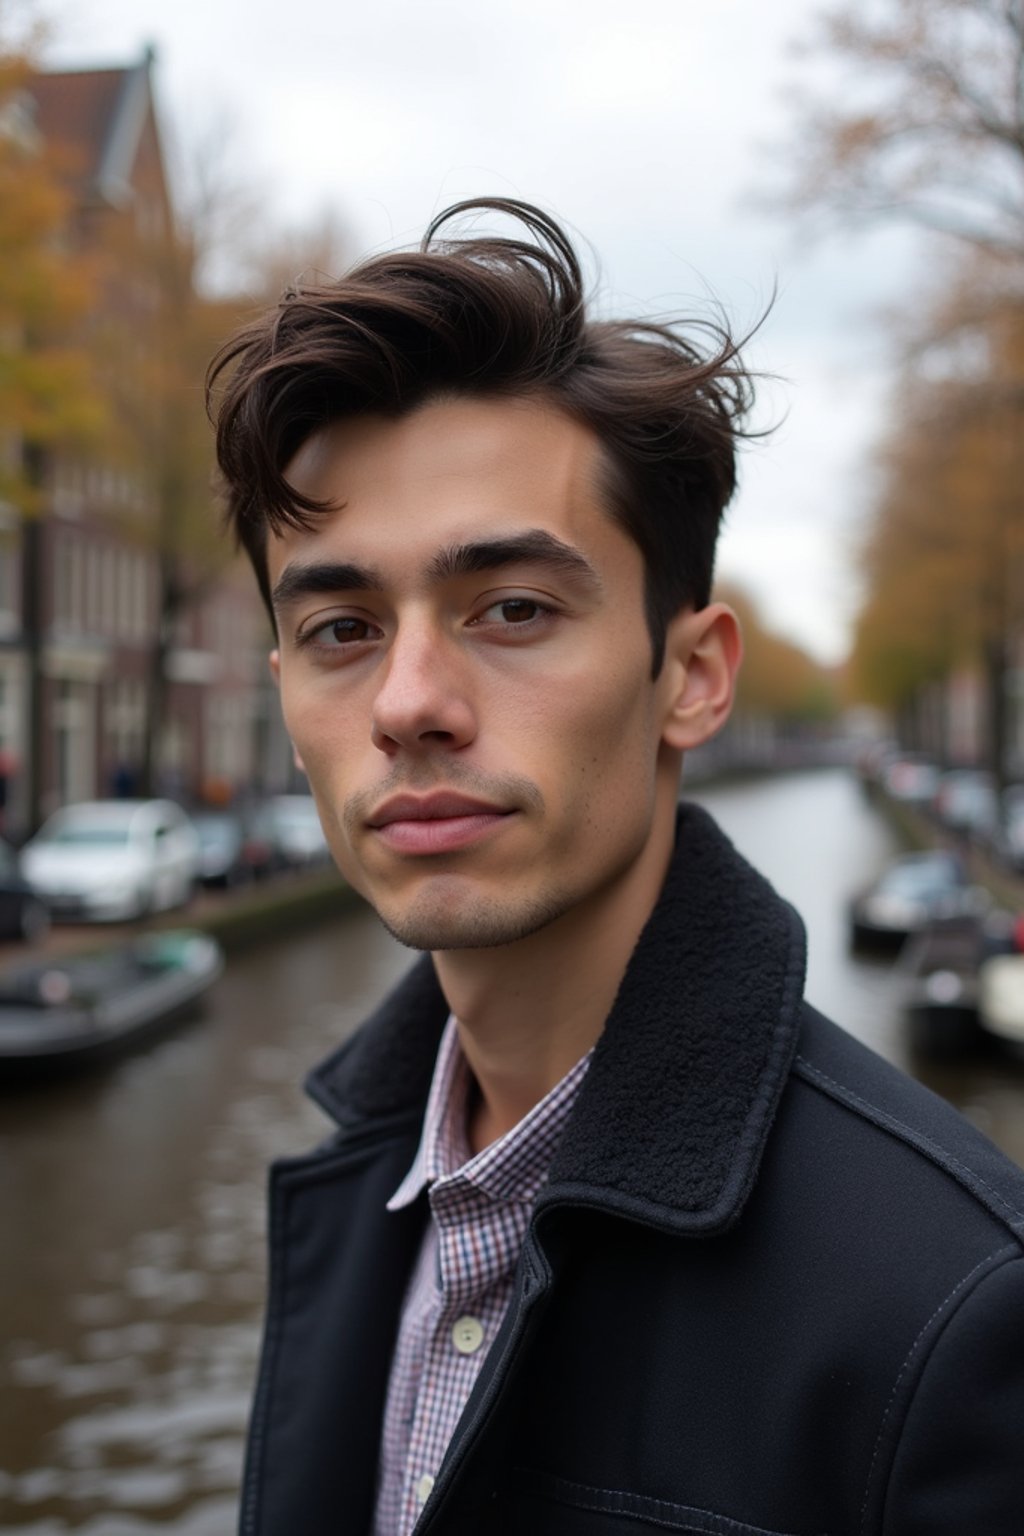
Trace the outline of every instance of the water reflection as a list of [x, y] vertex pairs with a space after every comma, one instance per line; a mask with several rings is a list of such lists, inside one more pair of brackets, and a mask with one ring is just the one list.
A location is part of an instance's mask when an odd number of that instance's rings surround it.
[[[220, 1536], [231, 1530], [262, 1307], [265, 1169], [274, 1156], [306, 1149], [324, 1133], [327, 1121], [300, 1091], [304, 1072], [348, 1033], [410, 960], [367, 912], [358, 908], [339, 923], [231, 963], [203, 1019], [87, 1081], [39, 1086], [0, 1098], [0, 1285], [7, 1346], [0, 1360], [0, 1528], [14, 1536], [146, 1536]], [[703, 794], [731, 836], [801, 910], [809, 924], [811, 999], [889, 1057], [909, 1066], [891, 965], [851, 957], [845, 940], [844, 903], [894, 852], [888, 833], [842, 774], [816, 774]], [[1024, 1163], [1024, 1075], [1013, 1066], [979, 1063], [962, 1072], [926, 1068], [927, 1078]]]
[[354, 1026], [409, 958], [361, 908], [339, 925], [229, 967], [203, 1019], [98, 1078], [31, 1088], [0, 1102], [0, 1222], [19, 1237], [0, 1257], [6, 1338], [0, 1468], [0, 1528], [24, 1536], [61, 1536], [74, 1530], [109, 1536], [158, 1528], [175, 1536], [206, 1536], [231, 1530], [262, 1306], [265, 1170], [271, 1157], [309, 1147], [326, 1129], [326, 1121], [300, 1094], [303, 1073]]

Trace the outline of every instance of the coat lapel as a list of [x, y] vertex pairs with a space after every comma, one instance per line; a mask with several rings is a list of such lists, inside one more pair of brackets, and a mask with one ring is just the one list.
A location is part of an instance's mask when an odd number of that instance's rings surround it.
[[680, 813], [676, 850], [662, 896], [637, 944], [554, 1162], [542, 1205], [561, 1201], [602, 1206], [672, 1230], [710, 1232], [734, 1223], [751, 1189], [796, 1047], [805, 968], [805, 934], [800, 918], [736, 852], [705, 811], [689, 804]]

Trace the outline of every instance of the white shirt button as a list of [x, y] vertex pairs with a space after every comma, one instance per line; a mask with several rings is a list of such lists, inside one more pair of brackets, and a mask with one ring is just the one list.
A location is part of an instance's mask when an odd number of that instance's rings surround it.
[[433, 1476], [429, 1474], [424, 1474], [418, 1481], [416, 1485], [416, 1497], [418, 1502], [421, 1506], [425, 1504], [431, 1493], [434, 1486], [435, 1480]]
[[471, 1355], [479, 1349], [484, 1339], [484, 1330], [479, 1320], [471, 1316], [466, 1315], [459, 1318], [452, 1327], [452, 1340], [457, 1351], [464, 1355]]

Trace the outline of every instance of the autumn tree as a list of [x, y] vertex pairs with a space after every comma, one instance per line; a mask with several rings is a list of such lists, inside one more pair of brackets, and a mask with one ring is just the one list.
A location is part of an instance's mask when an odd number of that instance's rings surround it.
[[89, 358], [81, 343], [79, 324], [92, 298], [94, 273], [68, 250], [66, 238], [71, 204], [58, 155], [42, 141], [35, 126], [28, 86], [34, 64], [26, 53], [12, 50], [0, 31], [0, 420], [5, 441], [0, 446], [0, 495], [26, 512], [38, 510], [38, 461], [41, 453], [60, 442], [86, 436], [101, 420]]
[[1024, 377], [1024, 313], [1013, 305], [997, 307], [968, 287], [943, 302], [908, 351], [897, 390], [890, 434], [880, 453], [881, 493], [863, 551], [866, 601], [858, 623], [854, 654], [854, 673], [866, 697], [895, 711], [907, 709], [921, 689], [947, 675], [958, 662], [980, 662], [986, 682], [992, 767], [1004, 777], [1007, 754], [1006, 689], [1009, 638], [1024, 625], [1024, 520], [1020, 496], [1024, 478], [1024, 439], [1021, 434], [1021, 381]]
[[0, 537], [21, 562], [22, 634], [26, 660], [29, 821], [33, 826], [39, 820], [39, 764], [42, 754], [43, 723], [40, 682], [42, 642], [43, 572], [41, 519], [47, 464], [55, 450], [94, 439], [106, 420], [88, 349], [83, 344], [82, 323], [94, 295], [95, 275], [90, 265], [69, 248], [67, 237], [72, 204], [59, 154], [38, 135], [29, 88], [34, 62], [30, 43], [14, 43], [4, 29], [8, 13], [0, 8], [0, 509], [9, 508], [0, 525]]
[[82, 349], [68, 340], [91, 300], [91, 273], [68, 250], [66, 239], [70, 202], [59, 154], [44, 142], [36, 126], [29, 87], [41, 32], [32, 25], [15, 30], [9, 0], [0, 0], [0, 422], [9, 439], [0, 458], [0, 492], [24, 508], [35, 500], [19, 446], [44, 447], [96, 424], [89, 370]]
[[302, 273], [333, 274], [344, 267], [344, 238], [337, 220], [325, 214], [292, 229], [262, 226], [258, 240], [251, 233], [258, 220], [248, 219], [249, 237], [238, 243], [241, 214], [252, 202], [248, 190], [226, 173], [193, 177], [184, 205], [171, 226], [156, 238], [140, 238], [138, 230], [121, 231], [122, 249], [108, 250], [114, 271], [134, 271], [150, 283], [150, 303], [142, 325], [119, 338], [136, 356], [110, 380], [129, 453], [136, 456], [150, 478], [154, 493], [159, 612], [152, 650], [148, 696], [150, 715], [143, 783], [155, 787], [159, 745], [168, 689], [168, 660], [183, 618], [214, 588], [235, 553], [222, 531], [215, 485], [213, 438], [205, 408], [203, 382], [210, 357], [242, 320], [271, 303]]
[[716, 597], [729, 603], [739, 617], [744, 637], [744, 659], [738, 680], [736, 701], [738, 714], [770, 720], [779, 725], [790, 726], [820, 723], [834, 717], [838, 709], [831, 674], [802, 648], [772, 630], [763, 620], [754, 601], [744, 589], [734, 583], [720, 582], [716, 589]]
[[[109, 297], [100, 308], [93, 337], [118, 429], [106, 449], [146, 487], [143, 515], [135, 517], [136, 531], [152, 549], [157, 579], [157, 611], [152, 633], [146, 693], [146, 756], [141, 768], [141, 791], [152, 794], [157, 787], [168, 697], [170, 663], [185, 617], [216, 585], [233, 553], [219, 526], [213, 482], [214, 466], [211, 437], [205, 414], [202, 383], [207, 361], [226, 331], [238, 322], [243, 301], [203, 294], [197, 282], [197, 269], [207, 255], [201, 227], [168, 210], [167, 220], [151, 225], [111, 218], [98, 239], [97, 255]], [[128, 287], [130, 302], [118, 298]]]
[[784, 200], [791, 211], [819, 211], [842, 223], [901, 220], [955, 237], [977, 251], [1018, 262], [1024, 260], [1024, 0], [848, 0], [825, 11], [805, 53], [823, 58], [833, 73], [826, 88], [798, 92], [796, 121], [788, 158], [791, 172]]
[[896, 335], [903, 360], [887, 439], [880, 452], [881, 494], [863, 552], [865, 603], [857, 631], [854, 673], [867, 696], [894, 709], [907, 708], [916, 694], [964, 660], [980, 662], [987, 682], [990, 762], [999, 777], [1006, 771], [1007, 653], [1012, 631], [1024, 621], [1019, 591], [1022, 525], [1020, 444], [1024, 429], [1024, 0], [847, 0], [826, 10], [808, 49], [829, 71], [799, 97], [783, 204], [789, 211], [818, 216], [826, 226], [900, 222], [945, 236], [950, 260], [924, 314]]

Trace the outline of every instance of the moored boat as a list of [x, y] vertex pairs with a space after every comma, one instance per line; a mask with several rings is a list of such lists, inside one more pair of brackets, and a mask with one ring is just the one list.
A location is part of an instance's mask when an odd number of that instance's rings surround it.
[[1014, 952], [992, 956], [983, 963], [980, 970], [978, 996], [978, 1011], [980, 1027], [989, 1037], [998, 1041], [1018, 1055], [1024, 1055], [1024, 954]]
[[954, 1057], [988, 1045], [1008, 1046], [1019, 1052], [1024, 1050], [1024, 918], [995, 910], [982, 919], [963, 917], [933, 922], [909, 943], [899, 963], [905, 979], [904, 1003], [914, 1047], [932, 1057]]
[[0, 1075], [9, 1075], [18, 1066], [39, 1070], [81, 1064], [133, 1043], [144, 1034], [166, 1024], [195, 1004], [223, 969], [223, 954], [215, 939], [191, 930], [167, 930], [149, 934], [99, 952], [17, 965], [0, 975]]
[[901, 957], [900, 968], [905, 979], [904, 1005], [912, 1045], [924, 1055], [935, 1058], [952, 1058], [974, 1049], [980, 1041], [978, 1011], [978, 974], [984, 951], [982, 925], [976, 920], [964, 917], [931, 923], [910, 941]]

